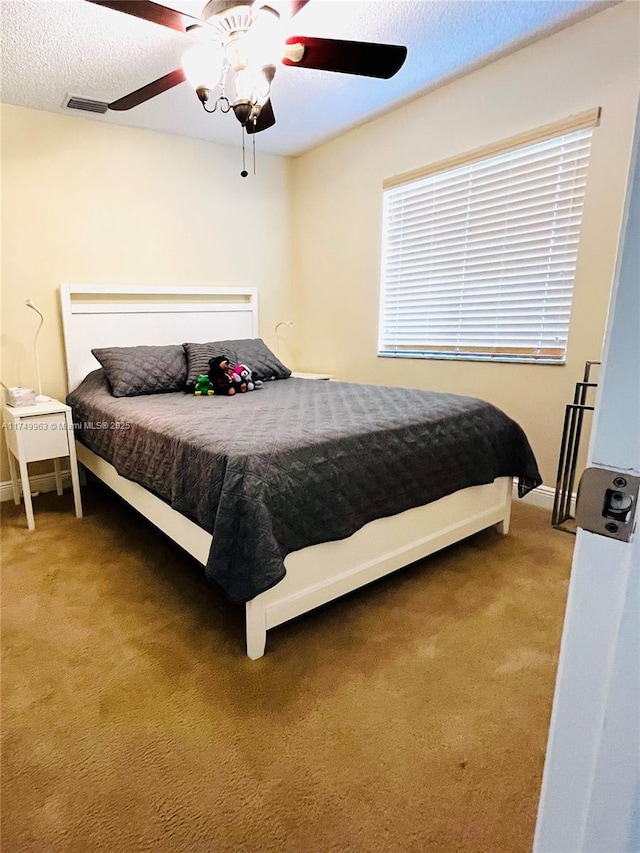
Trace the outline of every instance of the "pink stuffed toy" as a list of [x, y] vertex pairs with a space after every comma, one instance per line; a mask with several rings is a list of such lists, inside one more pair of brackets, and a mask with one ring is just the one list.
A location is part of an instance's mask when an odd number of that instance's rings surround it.
[[253, 380], [251, 368], [244, 364], [239, 364], [232, 368], [232, 376], [234, 383], [239, 385], [241, 391], [252, 391], [263, 383], [259, 380]]

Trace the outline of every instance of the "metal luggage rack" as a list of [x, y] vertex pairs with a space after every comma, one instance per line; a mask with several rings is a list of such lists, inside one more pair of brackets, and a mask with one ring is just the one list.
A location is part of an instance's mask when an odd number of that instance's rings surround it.
[[575, 480], [580, 442], [585, 413], [594, 411], [594, 405], [587, 405], [587, 395], [590, 388], [596, 388], [598, 384], [590, 380], [592, 366], [601, 364], [601, 361], [586, 361], [583, 380], [576, 383], [573, 402], [566, 405], [559, 459], [551, 526], [572, 534], [576, 532], [575, 518], [571, 513], [571, 502]]

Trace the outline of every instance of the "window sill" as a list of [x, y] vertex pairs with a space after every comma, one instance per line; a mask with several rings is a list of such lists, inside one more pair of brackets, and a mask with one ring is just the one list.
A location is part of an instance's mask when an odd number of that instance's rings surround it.
[[376, 357], [383, 358], [416, 359], [475, 362], [487, 362], [531, 364], [553, 366], [563, 366], [567, 363], [565, 359], [561, 360], [552, 359], [520, 357], [516, 356], [511, 357], [505, 356], [485, 356], [469, 354], [425, 353], [404, 353], [378, 352]]

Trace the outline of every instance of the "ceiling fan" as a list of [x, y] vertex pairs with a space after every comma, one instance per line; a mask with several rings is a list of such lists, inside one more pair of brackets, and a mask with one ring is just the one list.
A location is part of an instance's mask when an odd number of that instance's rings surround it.
[[[88, 0], [88, 2], [124, 13], [185, 33], [190, 42], [181, 67], [109, 104], [111, 110], [129, 110], [187, 80], [189, 80], [206, 112], [213, 112], [218, 108], [225, 113], [232, 110], [247, 133], [255, 134], [274, 125], [276, 120], [271, 104], [270, 95], [277, 64], [387, 79], [393, 76], [403, 65], [407, 52], [404, 46], [300, 36], [285, 37], [284, 23], [278, 12], [261, 0], [252, 3], [239, 0], [209, 0], [199, 19], [148, 0]], [[291, 18], [307, 5], [309, 0], [293, 0], [288, 4]], [[219, 85], [219, 95], [212, 99], [212, 94]]]

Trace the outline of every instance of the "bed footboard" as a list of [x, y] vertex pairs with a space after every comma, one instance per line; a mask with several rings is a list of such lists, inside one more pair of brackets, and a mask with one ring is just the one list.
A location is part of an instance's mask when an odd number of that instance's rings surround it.
[[281, 582], [246, 604], [246, 630], [247, 654], [252, 660], [264, 655], [267, 630], [365, 585], [493, 525], [503, 534], [508, 533], [511, 506], [512, 478], [503, 476], [490, 484], [467, 488], [430, 504], [371, 522], [347, 539], [319, 544], [290, 554], [285, 558], [286, 576]]

